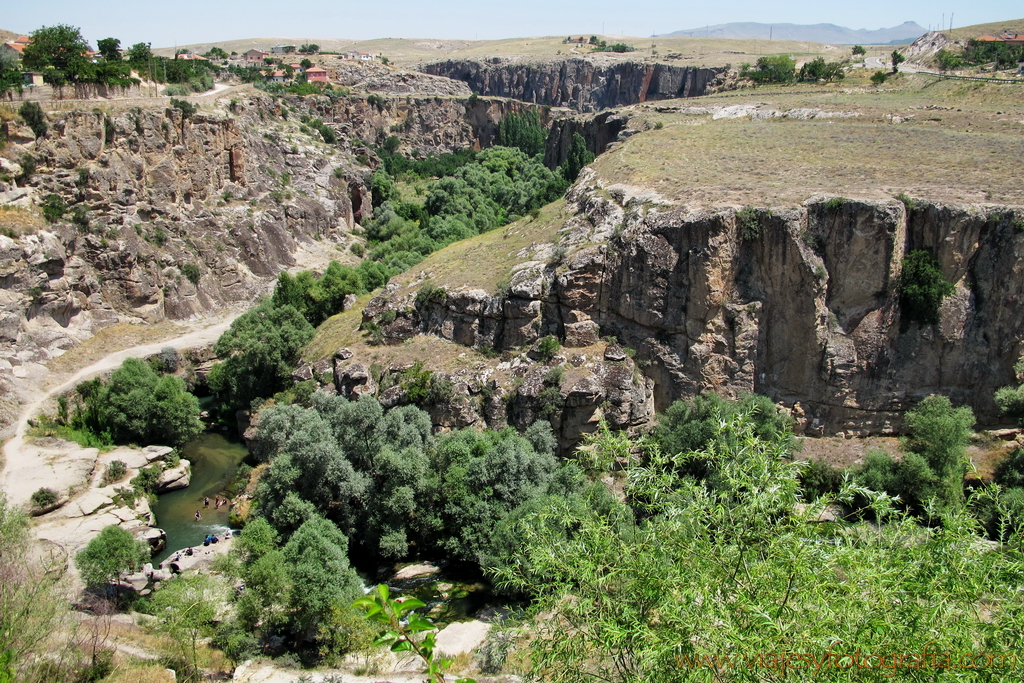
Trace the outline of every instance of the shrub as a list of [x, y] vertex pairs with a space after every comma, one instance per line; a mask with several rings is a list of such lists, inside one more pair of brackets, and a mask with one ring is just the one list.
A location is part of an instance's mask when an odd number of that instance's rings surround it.
[[179, 109], [182, 113], [184, 118], [188, 118], [195, 114], [199, 110], [198, 106], [188, 101], [172, 98], [170, 102], [171, 107]]
[[422, 307], [432, 303], [443, 304], [447, 297], [447, 290], [443, 287], [437, 287], [429, 283], [425, 283], [418, 291], [415, 298], [416, 307]]
[[44, 199], [41, 205], [43, 214], [46, 220], [51, 223], [59, 221], [67, 211], [67, 205], [63, 198], [55, 194], [49, 194]]
[[59, 494], [51, 488], [43, 487], [33, 493], [31, 497], [31, 503], [34, 508], [41, 510], [51, 506], [59, 500]]
[[17, 179], [18, 182], [23, 183], [27, 182], [36, 171], [37, 165], [35, 158], [28, 154], [26, 154], [21, 157], [20, 164], [22, 170]]
[[37, 138], [41, 137], [46, 134], [48, 128], [45, 115], [38, 103], [34, 102], [24, 102], [17, 112], [33, 132]]
[[748, 206], [736, 211], [736, 221], [738, 230], [743, 240], [750, 241], [754, 241], [760, 236], [761, 228], [757, 210], [752, 207]]
[[816, 459], [809, 461], [799, 475], [806, 500], [816, 499], [826, 494], [838, 493], [841, 487], [843, 479], [842, 470], [834, 467], [824, 460]]
[[836, 213], [842, 209], [847, 200], [842, 197], [834, 197], [826, 201], [825, 208], [828, 213]]
[[537, 352], [543, 361], [551, 361], [561, 348], [558, 338], [553, 335], [549, 335], [539, 340], [537, 347]]
[[544, 380], [545, 383], [556, 387], [561, 385], [564, 375], [564, 369], [560, 364], [549, 369], [545, 375]]
[[908, 322], [917, 322], [921, 324], [937, 324], [939, 320], [939, 308], [943, 299], [954, 292], [954, 285], [947, 280], [940, 269], [938, 261], [926, 250], [914, 250], [902, 260], [902, 270], [898, 282], [900, 294], [901, 309]]
[[103, 485], [105, 486], [121, 480], [127, 474], [127, 468], [125, 462], [118, 460], [116, 460], [109, 463], [107, 466], [103, 476]]
[[882, 70], [878, 70], [872, 75], [870, 79], [873, 84], [878, 85], [884, 84], [888, 78], [888, 74]]
[[196, 285], [200, 279], [201, 275], [200, 269], [195, 263], [185, 263], [180, 266], [181, 273], [194, 285]]
[[350, 245], [349, 249], [356, 257], [361, 258], [365, 255], [365, 248], [362, 243], [355, 242]]

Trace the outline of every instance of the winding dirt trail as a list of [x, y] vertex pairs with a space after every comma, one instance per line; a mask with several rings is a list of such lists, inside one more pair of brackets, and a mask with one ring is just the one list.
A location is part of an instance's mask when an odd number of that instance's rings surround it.
[[[111, 353], [88, 366], [79, 370], [58, 385], [24, 406], [18, 418], [13, 435], [3, 447], [3, 468], [0, 472], [0, 491], [6, 493], [8, 501], [14, 504], [27, 502], [38, 483], [37, 470], [44, 465], [52, 465], [56, 451], [51, 448], [42, 448], [24, 442], [29, 419], [38, 414], [50, 400], [81, 382], [118, 367], [126, 358], [142, 358], [158, 353], [161, 349], [169, 347], [178, 350], [211, 344], [224, 332], [241, 312], [233, 313], [213, 324], [168, 340], [136, 346]], [[75, 447], [69, 450], [80, 450]]]

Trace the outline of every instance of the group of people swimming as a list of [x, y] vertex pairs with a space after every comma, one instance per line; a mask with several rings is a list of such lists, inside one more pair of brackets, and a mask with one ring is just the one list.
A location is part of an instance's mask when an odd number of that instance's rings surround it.
[[[222, 498], [219, 496], [215, 496], [215, 509], [219, 509], [223, 505], [229, 504], [228, 498]], [[210, 500], [208, 496], [204, 496], [203, 501], [203, 508], [209, 508], [210, 504]], [[198, 523], [202, 518], [202, 515], [199, 509], [195, 514], [195, 519]]]

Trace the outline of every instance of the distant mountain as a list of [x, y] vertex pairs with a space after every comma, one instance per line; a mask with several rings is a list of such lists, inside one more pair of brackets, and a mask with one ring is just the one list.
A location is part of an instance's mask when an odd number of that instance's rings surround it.
[[662, 35], [668, 37], [705, 37], [725, 39], [768, 39], [770, 34], [772, 39], [802, 41], [847, 45], [860, 44], [897, 44], [910, 43], [925, 33], [926, 29], [914, 22], [909, 21], [895, 27], [875, 30], [859, 29], [855, 30], [831, 24], [800, 25], [796, 24], [768, 24], [749, 22], [737, 22], [677, 31]]

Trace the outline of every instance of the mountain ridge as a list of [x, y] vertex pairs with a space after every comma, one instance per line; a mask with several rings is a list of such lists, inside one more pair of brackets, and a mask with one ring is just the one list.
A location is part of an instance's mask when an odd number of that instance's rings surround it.
[[908, 21], [896, 27], [873, 30], [863, 29], [852, 29], [828, 23], [806, 25], [789, 23], [771, 24], [752, 22], [737, 22], [680, 30], [660, 35], [656, 37], [679, 37], [683, 36], [708, 37], [723, 39], [762, 39], [770, 37], [780, 40], [795, 40], [839, 44], [870, 44], [909, 43], [927, 32], [925, 28], [912, 21]]

